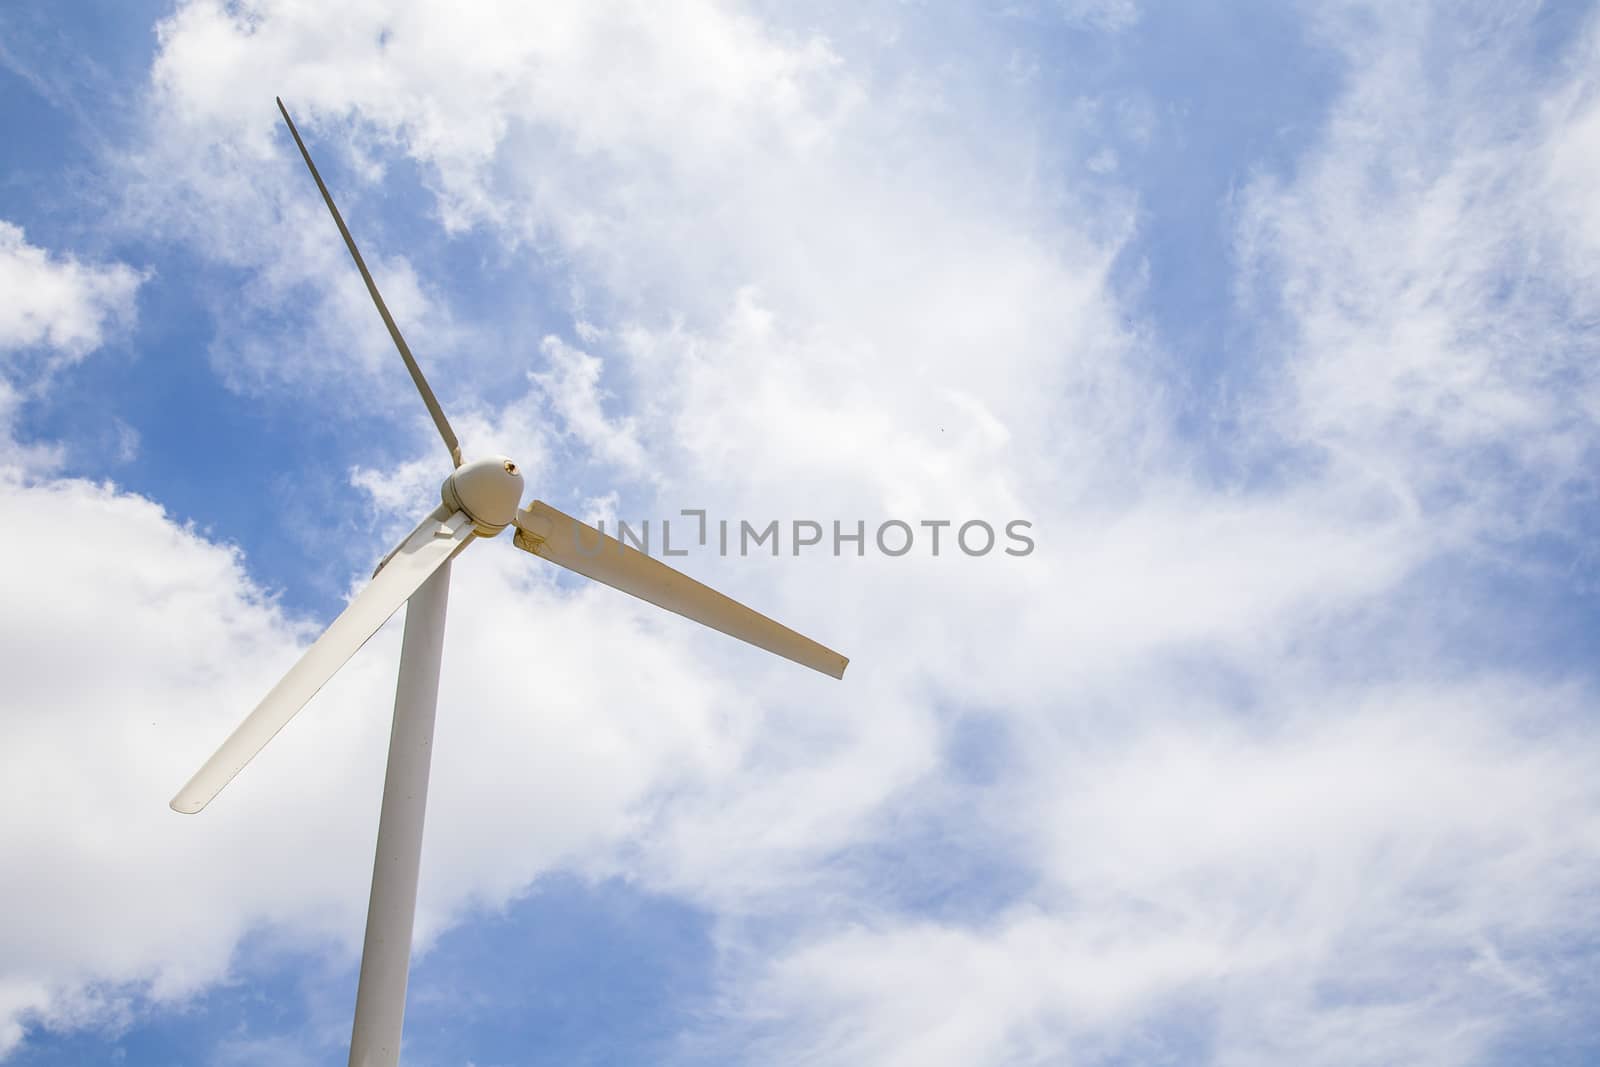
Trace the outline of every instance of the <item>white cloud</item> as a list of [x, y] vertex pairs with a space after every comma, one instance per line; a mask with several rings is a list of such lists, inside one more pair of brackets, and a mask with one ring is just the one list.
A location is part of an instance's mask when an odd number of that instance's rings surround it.
[[[56, 254], [28, 242], [21, 228], [0, 219], [0, 289], [8, 295], [0, 311], [0, 442], [11, 452], [10, 462], [26, 469], [41, 472], [59, 468], [65, 451], [57, 442], [17, 440], [17, 421], [23, 404], [50, 389], [55, 371], [79, 361], [104, 343], [109, 336], [130, 326], [134, 317], [136, 292], [149, 276], [121, 263], [85, 264], [71, 254]], [[138, 434], [120, 420], [114, 427], [114, 457], [124, 463], [137, 452]]]
[[50, 365], [76, 361], [102, 344], [108, 329], [127, 324], [134, 314], [134, 296], [144, 276], [124, 264], [95, 265], [83, 263], [71, 255], [61, 256], [29, 243], [20, 227], [0, 219], [0, 288], [7, 296], [0, 308], [0, 355], [19, 349], [46, 349]]
[[1547, 530], [1564, 501], [1592, 494], [1600, 384], [1592, 358], [1592, 323], [1600, 307], [1592, 258], [1593, 200], [1575, 186], [1575, 168], [1590, 158], [1595, 91], [1593, 22], [1573, 48], [1570, 71], [1536, 75], [1518, 62], [1530, 34], [1519, 13], [1471, 5], [1456, 18], [1351, 4], [1346, 13], [1368, 12], [1370, 20], [1335, 21], [1331, 41], [1351, 52], [1350, 89], [1335, 106], [1326, 136], [1301, 163], [1294, 181], [1262, 180], [1246, 196], [1242, 243], [1247, 261], [1260, 275], [1265, 310], [1282, 310], [1289, 398], [1274, 430], [1323, 448], [1329, 458], [1418, 501], [1436, 521], [1494, 526], [1497, 538]]
[[551, 336], [545, 338], [540, 347], [550, 371], [530, 375], [544, 395], [551, 411], [559, 417], [566, 432], [574, 437], [586, 453], [617, 466], [628, 476], [639, 477], [645, 473], [645, 457], [637, 438], [633, 419], [627, 416], [612, 418], [606, 414], [606, 394], [600, 383], [603, 366], [602, 361]]
[[1206, 1063], [1476, 1063], [1517, 1020], [1578, 1006], [1588, 986], [1559, 988], [1560, 947], [1586, 935], [1600, 804], [1588, 767], [1597, 739], [1580, 719], [1594, 694], [1480, 677], [1460, 686], [1356, 687], [1299, 707], [1274, 701], [1247, 726], [1228, 708], [1191, 707], [1180, 721], [1130, 727], [1122, 737], [1093, 739], [1080, 724], [1060, 720], [1025, 731], [1002, 779], [959, 800], [981, 815], [984, 839], [1010, 842], [1010, 861], [1037, 869], [1021, 900], [979, 920], [939, 921], [868, 908], [832, 916], [828, 932], [729, 977], [736, 1045], [772, 1063], [1093, 1063], [1135, 1051], [1148, 1062], [1191, 1061], [1196, 1029], [1207, 1034]]

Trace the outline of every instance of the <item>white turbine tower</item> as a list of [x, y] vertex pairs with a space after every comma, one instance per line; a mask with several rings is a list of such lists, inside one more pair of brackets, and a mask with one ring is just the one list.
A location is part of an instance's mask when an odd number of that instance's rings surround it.
[[175, 811], [192, 814], [202, 810], [403, 603], [408, 603], [349, 1061], [350, 1067], [393, 1067], [398, 1064], [451, 561], [475, 540], [490, 538], [515, 525], [514, 545], [553, 563], [830, 676], [841, 679], [848, 659], [538, 500], [519, 510], [524, 481], [510, 458], [494, 456], [463, 464], [459, 442], [393, 319], [281, 99], [277, 104], [390, 334], [443, 439], [456, 469], [442, 482], [442, 501], [382, 562], [369, 583], [170, 802]]

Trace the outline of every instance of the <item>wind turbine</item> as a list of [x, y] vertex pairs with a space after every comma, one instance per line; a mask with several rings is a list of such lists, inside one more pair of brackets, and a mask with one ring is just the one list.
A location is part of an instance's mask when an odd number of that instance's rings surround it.
[[387, 328], [445, 444], [455, 469], [442, 483], [440, 503], [380, 563], [374, 577], [171, 801], [174, 811], [193, 814], [205, 807], [403, 603], [408, 603], [349, 1060], [350, 1067], [393, 1067], [398, 1064], [451, 562], [475, 540], [491, 538], [513, 525], [515, 546], [560, 566], [835, 678], [842, 678], [847, 658], [536, 499], [519, 510], [524, 481], [512, 459], [495, 455], [463, 464], [460, 444], [379, 292], [346, 225], [281, 99], [277, 104]]

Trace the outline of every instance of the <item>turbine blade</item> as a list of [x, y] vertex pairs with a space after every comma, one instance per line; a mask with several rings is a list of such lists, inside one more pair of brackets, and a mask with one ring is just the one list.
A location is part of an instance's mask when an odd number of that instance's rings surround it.
[[275, 98], [281, 113], [310, 171], [379, 312], [435, 424], [450, 452], [454, 466], [460, 467], [462, 463], [460, 444], [435, 396], [391, 315], [330, 193], [322, 179], [281, 98]]
[[841, 679], [849, 659], [671, 568], [665, 564], [536, 499], [516, 515], [514, 543], [525, 550], [558, 565], [829, 676]]
[[473, 538], [474, 526], [464, 512], [448, 512], [441, 506], [405, 540], [396, 553], [172, 800], [170, 806], [179, 813], [198, 813], [267, 744], [435, 570], [461, 550]]

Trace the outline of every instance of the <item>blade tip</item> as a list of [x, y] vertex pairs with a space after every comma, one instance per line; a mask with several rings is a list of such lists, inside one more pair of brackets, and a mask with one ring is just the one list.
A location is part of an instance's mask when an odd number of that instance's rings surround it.
[[175, 812], [182, 814], [197, 814], [206, 806], [206, 800], [197, 801], [180, 793], [169, 802], [169, 807]]

